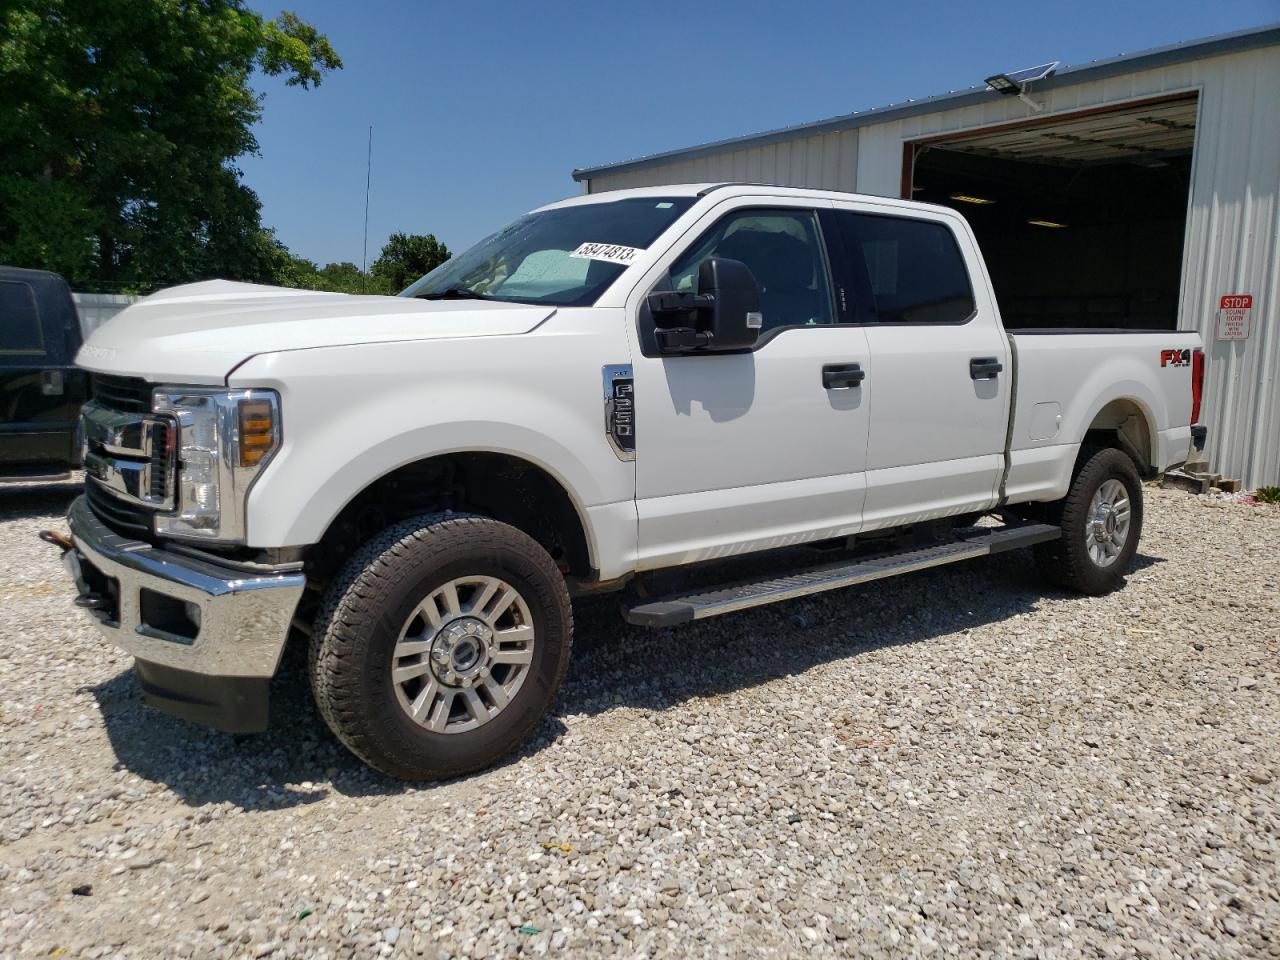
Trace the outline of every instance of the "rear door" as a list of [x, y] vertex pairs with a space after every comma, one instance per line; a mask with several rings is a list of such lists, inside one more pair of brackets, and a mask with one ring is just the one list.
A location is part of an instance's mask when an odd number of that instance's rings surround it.
[[[636, 476], [640, 567], [653, 568], [857, 532], [861, 518], [870, 390], [856, 380], [869, 355], [864, 329], [840, 321], [814, 200], [738, 197], [710, 209], [647, 275], [629, 298], [628, 313], [637, 340], [633, 346], [634, 388], [637, 433]], [[738, 352], [666, 356], [658, 354], [644, 297], [654, 290], [694, 290], [700, 262], [710, 256], [741, 260], [751, 269], [761, 289], [763, 328], [754, 348]]]
[[55, 275], [32, 271], [13, 271], [0, 275], [0, 475], [17, 476], [61, 473], [78, 461], [76, 434], [79, 410], [86, 397], [86, 376], [71, 363], [80, 340], [76, 311], [64, 281]]
[[868, 379], [876, 399], [867, 446], [867, 488], [862, 524], [867, 530], [990, 508], [996, 501], [1009, 415], [1010, 353], [975, 244], [959, 219], [940, 211], [907, 211], [887, 205], [837, 201], [831, 216], [840, 251], [835, 254], [843, 296], [851, 298], [867, 333], [869, 354]]

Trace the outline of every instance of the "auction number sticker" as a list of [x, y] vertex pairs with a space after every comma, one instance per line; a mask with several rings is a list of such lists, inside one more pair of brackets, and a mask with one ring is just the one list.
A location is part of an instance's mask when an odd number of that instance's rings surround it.
[[646, 251], [643, 249], [620, 245], [590, 242], [585, 242], [570, 254], [575, 258], [596, 260], [614, 263], [626, 266], [632, 263]]

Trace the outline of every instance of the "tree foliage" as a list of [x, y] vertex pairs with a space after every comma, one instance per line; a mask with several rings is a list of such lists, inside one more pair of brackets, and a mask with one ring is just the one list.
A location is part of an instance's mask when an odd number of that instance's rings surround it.
[[368, 272], [364, 272], [352, 262], [329, 263], [322, 268], [312, 261], [291, 254], [269, 231], [263, 231], [265, 242], [274, 245], [271, 257], [272, 282], [289, 287], [359, 294], [391, 295], [397, 293], [424, 274], [447, 260], [450, 254], [447, 248], [432, 235], [393, 234]]
[[290, 12], [268, 21], [238, 0], [6, 0], [0, 10], [0, 236], [0, 261], [55, 270], [83, 289], [146, 288], [212, 276], [272, 282], [290, 270], [305, 275], [271, 233], [262, 229], [258, 197], [242, 183], [235, 159], [258, 150], [252, 128], [261, 116], [262, 99], [249, 84], [255, 68], [305, 89], [320, 83], [324, 72], [342, 67], [340, 58], [322, 34]]
[[397, 232], [391, 235], [371, 269], [372, 276], [381, 281], [387, 292], [398, 292], [422, 276], [448, 260], [451, 255], [447, 247], [432, 234], [425, 235], [413, 235]]

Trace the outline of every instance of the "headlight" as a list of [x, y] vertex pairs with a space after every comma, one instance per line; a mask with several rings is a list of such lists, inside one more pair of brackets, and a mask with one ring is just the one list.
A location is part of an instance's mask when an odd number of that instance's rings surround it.
[[245, 541], [244, 506], [250, 485], [280, 445], [279, 397], [274, 391], [171, 387], [158, 387], [153, 394], [153, 412], [171, 415], [177, 422], [177, 456], [176, 511], [155, 516], [156, 535], [231, 542]]

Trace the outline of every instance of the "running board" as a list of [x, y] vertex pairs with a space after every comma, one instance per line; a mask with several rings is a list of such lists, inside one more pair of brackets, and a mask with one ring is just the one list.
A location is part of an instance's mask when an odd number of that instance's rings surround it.
[[1011, 526], [971, 529], [958, 539], [942, 544], [910, 548], [819, 566], [774, 579], [741, 582], [648, 602], [624, 610], [624, 618], [631, 624], [654, 627], [666, 627], [849, 586], [951, 563], [1026, 547], [1060, 538], [1060, 527], [1046, 524], [1028, 523]]

